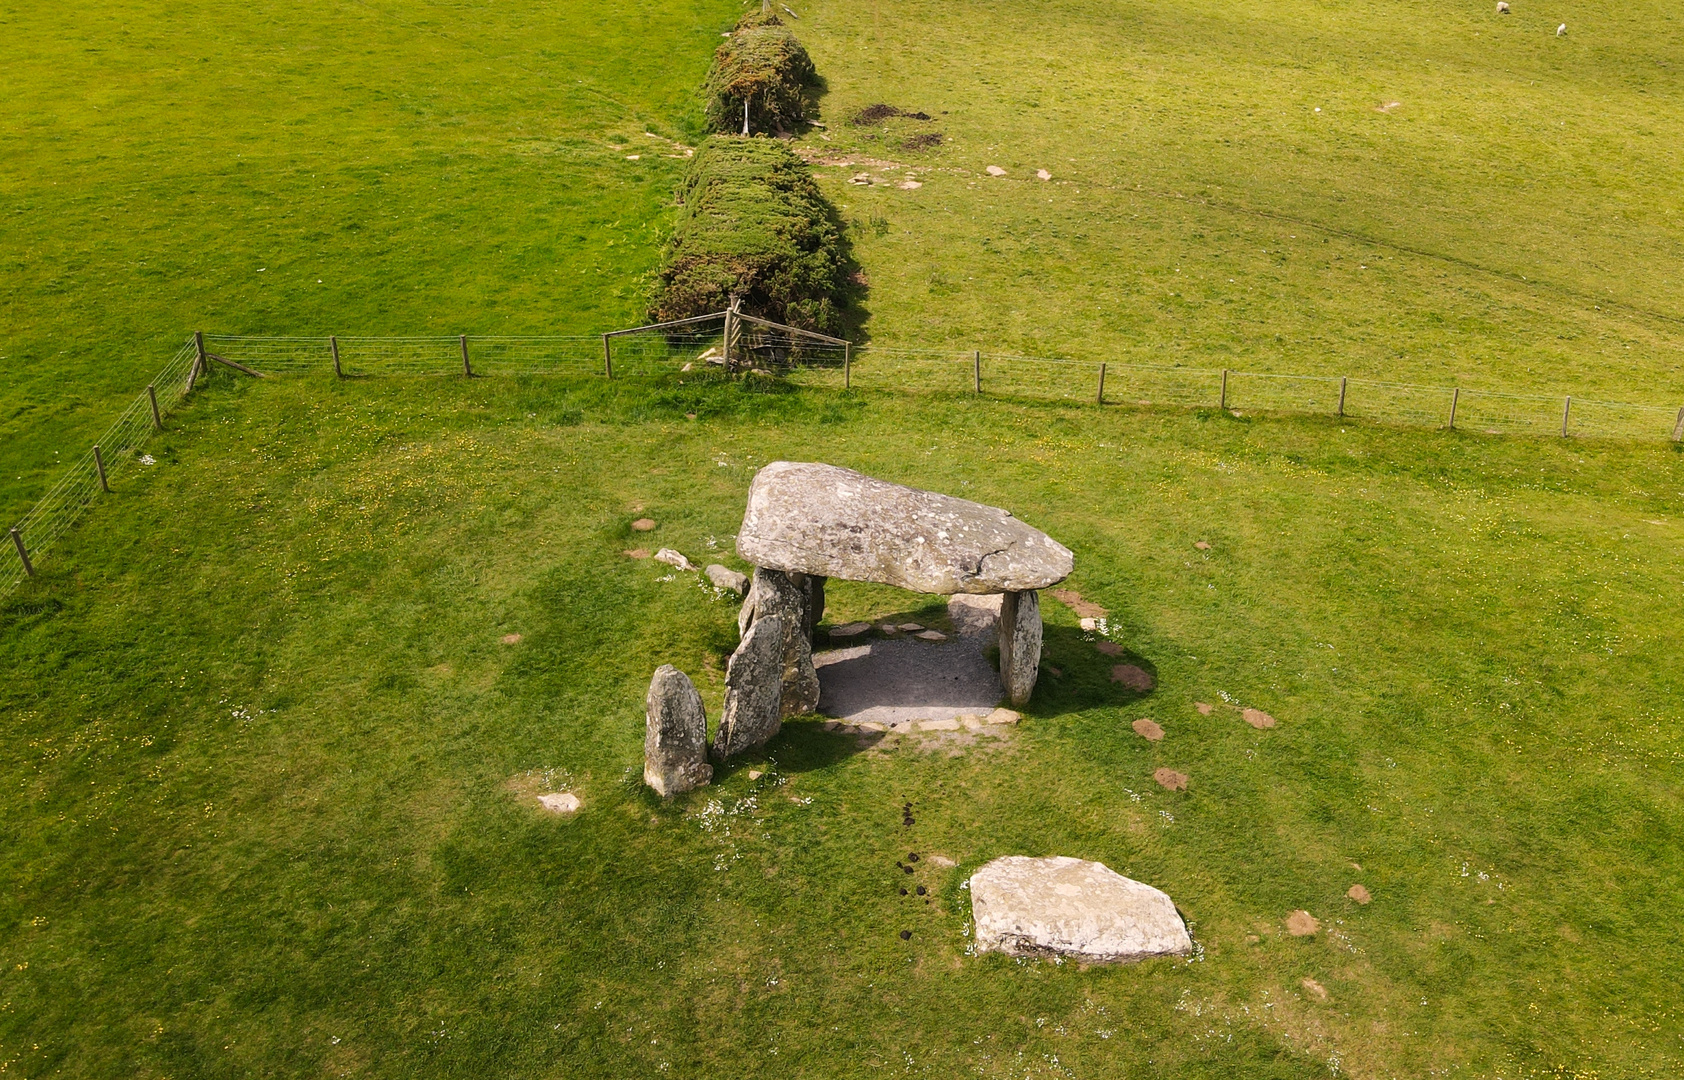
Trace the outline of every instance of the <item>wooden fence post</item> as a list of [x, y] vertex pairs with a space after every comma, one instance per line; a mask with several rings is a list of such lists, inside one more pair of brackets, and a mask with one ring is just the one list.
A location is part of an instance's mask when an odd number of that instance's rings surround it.
[[10, 535], [22, 563], [26, 576], [33, 576], [34, 570], [25, 545], [18, 528], [14, 526], [10, 530]]
[[98, 444], [93, 445], [93, 456], [100, 485], [102, 490], [107, 493], [111, 492], [101, 451]]
[[191, 391], [196, 383], [197, 379], [205, 374], [208, 369], [207, 354], [204, 342], [204, 337], [202, 331], [194, 331], [194, 338], [196, 353], [196, 359], [189, 373], [187, 389]]
[[1228, 369], [1222, 369], [1219, 407], [1223, 409], [1227, 408]]
[[[844, 376], [845, 378], [844, 389], [851, 389], [851, 344], [844, 344]], [[1681, 410], [1681, 417], [1684, 417], [1684, 410]]]
[[1561, 434], [1564, 438], [1568, 436], [1569, 430], [1569, 419], [1572, 399], [1571, 396], [1566, 396], [1562, 417]]
[[982, 394], [981, 362], [979, 349], [974, 352], [974, 392], [977, 394]]
[[735, 303], [726, 311], [725, 316], [722, 342], [723, 356], [726, 371], [729, 374], [734, 372], [731, 348], [732, 342], [732, 334], [734, 327], [734, 317]]
[[611, 340], [609, 334], [605, 333], [602, 335], [605, 372], [605, 376], [609, 379], [613, 378], [611, 350]]
[[473, 374], [470, 363], [467, 335], [463, 334], [459, 336], [460, 349], [463, 368], [464, 376], [468, 378], [472, 378]]
[[1450, 407], [1448, 429], [1454, 431], [1459, 398], [1459, 387], [1453, 388], [1453, 392]]
[[151, 412], [155, 430], [162, 431], [163, 429], [159, 407], [157, 401], [154, 385], [149, 384], [146, 388], [151, 408]]
[[1104, 405], [1104, 390], [1107, 362], [1101, 362], [1099, 369], [1096, 403], [1100, 405]]
[[1338, 409], [1337, 415], [1342, 418], [1345, 414], [1345, 408], [1348, 377], [1340, 377], [1340, 383]]
[[335, 375], [339, 378], [344, 378], [343, 374], [339, 349], [336, 336], [330, 336], [330, 347]]
[[1681, 407], [1678, 413], [1674, 428], [1672, 434], [1672, 441], [1677, 442], [1684, 441], [1684, 407]]

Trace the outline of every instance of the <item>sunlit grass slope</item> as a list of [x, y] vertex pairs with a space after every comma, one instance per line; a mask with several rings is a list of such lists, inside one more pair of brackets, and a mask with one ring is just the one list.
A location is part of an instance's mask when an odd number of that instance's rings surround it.
[[[1670, 448], [1523, 441], [1203, 414], [567, 379], [234, 381], [222, 374], [83, 528], [0, 612], [0, 1059], [15, 1076], [1174, 1076], [1673, 1076], [1681, 1069], [1676, 898], [1684, 884], [1678, 594], [1684, 468]], [[749, 477], [772, 458], [820, 459], [1006, 506], [1075, 549], [1074, 587], [1109, 610], [1113, 636], [1159, 683], [1144, 697], [1121, 690], [1067, 608], [1048, 600], [1048, 672], [1011, 740], [965, 753], [869, 752], [805, 719], [710, 788], [665, 804], [640, 788], [642, 697], [654, 666], [671, 661], [695, 677], [716, 720], [736, 609], [689, 576], [621, 553], [635, 544], [727, 561]], [[968, 956], [966, 874], [1005, 853], [1092, 857], [1170, 891], [1200, 944], [1198, 959], [1092, 969]], [[921, 610], [925, 598], [836, 584], [832, 620]], [[575, 819], [542, 816], [531, 794], [562, 787], [585, 800]], [[1291, 938], [1284, 920], [1300, 907], [1322, 921], [1316, 936]], [[1254, 731], [1227, 702], [1267, 709], [1280, 725]], [[1192, 776], [1181, 794], [1152, 783], [1161, 765]], [[1129, 728], [1146, 715], [1168, 730], [1154, 745]]]

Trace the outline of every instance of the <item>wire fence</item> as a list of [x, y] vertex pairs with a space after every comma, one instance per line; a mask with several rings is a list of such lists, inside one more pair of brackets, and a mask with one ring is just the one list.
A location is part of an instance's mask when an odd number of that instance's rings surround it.
[[273, 337], [208, 334], [191, 337], [92, 448], [71, 464], [44, 497], [9, 530], [9, 542], [0, 547], [0, 597], [10, 592], [95, 499], [123, 474], [149, 462], [143, 444], [183, 402], [213, 361], [264, 375], [328, 371], [340, 377], [427, 376], [596, 375], [607, 378], [782, 376], [807, 387], [960, 394], [1106, 405], [1205, 407], [1252, 413], [1321, 414], [1399, 425], [1480, 432], [1678, 442], [1684, 439], [1684, 408], [1395, 383], [1354, 378], [1247, 372], [1225, 369], [1083, 361], [967, 351], [918, 350], [834, 343], [743, 315], [721, 313], [669, 326], [575, 336]]

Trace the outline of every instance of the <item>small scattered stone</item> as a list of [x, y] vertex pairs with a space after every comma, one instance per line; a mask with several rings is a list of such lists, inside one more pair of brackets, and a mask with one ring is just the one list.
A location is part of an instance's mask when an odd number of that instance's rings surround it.
[[849, 179], [849, 183], [859, 185], [870, 185], [872, 181], [870, 173], [857, 173]]
[[1300, 909], [1292, 912], [1286, 922], [1287, 929], [1293, 937], [1305, 937], [1313, 935], [1319, 930], [1319, 922], [1306, 911]]
[[575, 795], [571, 793], [550, 793], [537, 796], [537, 800], [545, 810], [560, 814], [571, 814], [579, 810], [581, 806], [581, 800]]
[[1318, 1000], [1325, 1001], [1328, 999], [1328, 992], [1324, 986], [1312, 978], [1305, 977], [1301, 982], [1301, 986]]
[[1020, 714], [1014, 710], [1003, 708], [995, 708], [983, 720], [988, 724], [1017, 724], [1021, 718]]
[[1497, 12], [1500, 14], [1506, 14], [1510, 13], [1510, 7], [1507, 0], [1498, 0], [1496, 7]]
[[1133, 722], [1132, 727], [1137, 734], [1149, 741], [1161, 741], [1164, 737], [1164, 729], [1152, 719], [1142, 718]]
[[1213, 710], [1213, 706], [1207, 703], [1201, 702], [1196, 702], [1195, 707], [1201, 715], [1208, 716], [1212, 714]]
[[654, 558], [659, 561], [675, 567], [680, 570], [688, 571], [696, 569], [684, 555], [674, 549], [662, 548], [655, 553]]
[[923, 186], [920, 181], [908, 179], [901, 182], [898, 187], [903, 190], [916, 190]]
[[1355, 884], [1348, 890], [1346, 895], [1360, 905], [1366, 905], [1371, 902], [1372, 897], [1368, 890], [1361, 884]]
[[1189, 775], [1165, 767], [1155, 770], [1153, 776], [1154, 780], [1166, 789], [1174, 791], [1183, 790], [1188, 786]]
[[920, 721], [919, 727], [920, 731], [949, 731], [958, 730], [962, 724], [956, 719], [938, 719]]
[[1257, 729], [1273, 728], [1277, 722], [1272, 716], [1260, 710], [1253, 708], [1247, 708], [1242, 711], [1242, 716], [1245, 722]]
[[984, 723], [983, 719], [974, 715], [968, 714], [964, 714], [957, 718], [967, 731], [974, 732], [980, 730]]
[[904, 632], [915, 633], [925, 630], [925, 628], [922, 624], [915, 622], [907, 622], [898, 625], [897, 629]]
[[857, 725], [861, 731], [873, 733], [881, 733], [887, 730], [887, 726], [879, 722], [871, 721], [865, 721]]
[[871, 624], [864, 622], [854, 622], [836, 627], [832, 627], [829, 631], [829, 638], [834, 639], [845, 639], [855, 637], [866, 632], [871, 628]]
[[1208, 542], [1201, 540], [1194, 544], [1195, 548], [1202, 550], [1210, 550], [1211, 546]]
[[1036, 175], [1039, 180], [1046, 181], [1050, 181], [1052, 177], [1051, 173], [1047, 169], [1038, 169]]
[[731, 592], [740, 597], [746, 595], [749, 579], [746, 575], [728, 568], [720, 564], [709, 564], [704, 571], [705, 575], [714, 586], [724, 591]]
[[877, 628], [886, 635], [894, 635], [899, 632], [897, 627], [891, 624], [882, 624]]
[[1084, 617], [1079, 620], [1079, 626], [1083, 631], [1092, 632], [1098, 630], [1098, 620], [1090, 617]]
[[1109, 640], [1099, 640], [1095, 646], [1096, 650], [1102, 654], [1114, 657], [1122, 655], [1123, 651], [1122, 647], [1116, 643]]
[[631, 522], [631, 528], [636, 531], [645, 532], [654, 530], [656, 527], [656, 522], [648, 518], [640, 518]]
[[500, 639], [501, 644], [509, 645], [518, 644], [522, 639], [521, 633], [511, 633], [502, 636]]
[[746, 777], [751, 781], [760, 779], [765, 774], [759, 770], [749, 770]]
[[1111, 672], [1111, 680], [1138, 692], [1146, 692], [1152, 690], [1155, 684], [1151, 675], [1136, 665], [1115, 665]]
[[839, 721], [833, 720], [823, 722], [822, 727], [824, 730], [834, 732], [843, 730], [846, 725]]
[[989, 176], [1000, 177], [1007, 175], [1005, 169], [995, 165], [988, 165], [985, 170]]
[[910, 930], [902, 930], [900, 933], [900, 938], [904, 941], [910, 940], [912, 933]]
[[917, 633], [915, 636], [922, 640], [936, 642], [947, 640], [947, 636], [941, 632], [931, 629]]
[[625, 550], [623, 553], [627, 557], [638, 560], [651, 558], [651, 554], [647, 549], [637, 548]]

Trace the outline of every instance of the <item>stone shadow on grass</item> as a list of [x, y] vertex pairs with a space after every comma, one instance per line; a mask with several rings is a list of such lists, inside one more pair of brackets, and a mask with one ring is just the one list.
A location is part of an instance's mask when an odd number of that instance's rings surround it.
[[[1030, 716], [1049, 717], [1106, 706], [1125, 707], [1150, 698], [1155, 691], [1157, 680], [1156, 667], [1150, 660], [1124, 647], [1114, 655], [1103, 654], [1096, 646], [1105, 639], [1089, 640], [1090, 634], [1074, 627], [1046, 625], [1044, 629], [1041, 671], [1032, 699], [1026, 711]], [[1141, 690], [1113, 678], [1114, 669], [1125, 665], [1137, 668], [1150, 678], [1152, 689]]]

